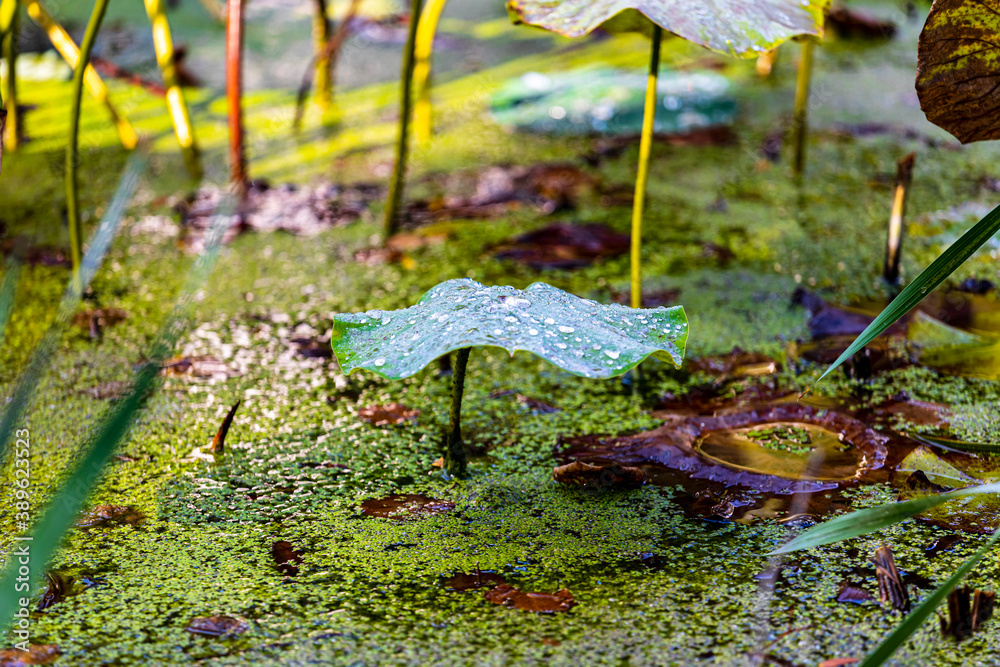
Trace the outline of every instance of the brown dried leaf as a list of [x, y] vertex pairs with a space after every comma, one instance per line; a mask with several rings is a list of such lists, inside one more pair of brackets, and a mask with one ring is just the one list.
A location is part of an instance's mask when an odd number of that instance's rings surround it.
[[442, 513], [452, 510], [456, 506], [453, 502], [432, 498], [418, 494], [392, 494], [383, 498], [366, 500], [361, 505], [362, 512], [369, 516], [389, 519], [399, 521], [415, 520]]
[[549, 614], [569, 611], [576, 603], [570, 591], [566, 589], [562, 589], [553, 594], [520, 591], [509, 584], [501, 584], [484, 594], [485, 599], [495, 604], [519, 609], [535, 613], [542, 613]]
[[563, 484], [581, 486], [592, 489], [627, 488], [639, 488], [645, 481], [645, 473], [641, 468], [616, 465], [592, 465], [578, 461], [569, 464], [555, 467], [552, 476], [555, 481]]
[[415, 421], [420, 413], [420, 409], [411, 409], [404, 405], [397, 403], [389, 403], [391, 404], [376, 405], [364, 407], [359, 410], [358, 415], [361, 420], [373, 425], [378, 426], [398, 425], [410, 421]]
[[836, 597], [836, 601], [843, 603], [856, 603], [860, 604], [874, 599], [872, 595], [863, 589], [845, 582], [841, 584], [840, 589]]
[[60, 653], [58, 646], [49, 644], [30, 644], [27, 652], [16, 648], [8, 648], [0, 650], [0, 667], [19, 667], [27, 665], [47, 665], [56, 660]]
[[444, 581], [444, 585], [448, 588], [455, 591], [463, 591], [477, 589], [487, 587], [494, 587], [506, 583], [503, 577], [493, 572], [477, 570], [475, 572], [469, 573], [458, 573], [450, 577]]

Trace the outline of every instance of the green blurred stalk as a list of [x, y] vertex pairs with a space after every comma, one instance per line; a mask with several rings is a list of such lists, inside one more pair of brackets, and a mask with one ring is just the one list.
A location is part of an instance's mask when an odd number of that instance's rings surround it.
[[653, 25], [651, 50], [639, 154], [638, 171], [635, 186], [633, 206], [631, 234], [631, 292], [630, 305], [634, 308], [641, 308], [642, 298], [641, 255], [641, 244], [644, 207], [649, 171], [649, 164], [655, 124], [657, 88], [662, 30], [658, 25]]
[[807, 116], [811, 78], [813, 66], [813, 53], [815, 45], [813, 40], [807, 38], [802, 41], [802, 47], [800, 60], [798, 65], [794, 106], [793, 124], [795, 147], [795, 152], [793, 166], [793, 175], [796, 181], [801, 181], [804, 173], [806, 158], [806, 146], [808, 127], [808, 120]]

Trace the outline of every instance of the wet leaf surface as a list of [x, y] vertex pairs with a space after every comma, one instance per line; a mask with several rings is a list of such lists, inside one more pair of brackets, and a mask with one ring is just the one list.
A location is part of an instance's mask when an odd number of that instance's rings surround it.
[[50, 644], [30, 644], [27, 652], [14, 648], [0, 649], [0, 667], [19, 667], [25, 665], [47, 665], [53, 663], [58, 657], [60, 653], [58, 646]]
[[345, 374], [361, 367], [393, 380], [411, 376], [442, 355], [463, 348], [483, 345], [503, 348], [512, 354], [519, 350], [531, 352], [573, 374], [593, 378], [608, 378], [624, 373], [651, 355], [679, 366], [687, 338], [687, 322], [682, 307], [638, 310], [583, 299], [543, 283], [534, 283], [524, 291], [505, 286], [487, 287], [468, 278], [443, 282], [426, 293], [415, 306], [397, 311], [371, 311], [364, 313], [335, 315], [331, 344]]
[[508, 584], [500, 584], [484, 594], [485, 599], [491, 603], [535, 613], [550, 614], [569, 611], [576, 603], [570, 591], [566, 589], [562, 589], [553, 594], [522, 591]]
[[245, 633], [249, 628], [248, 624], [240, 619], [225, 615], [213, 615], [215, 616], [193, 618], [186, 628], [187, 632], [198, 635], [210, 637], [225, 638]]
[[524, 264], [535, 270], [554, 269], [574, 269], [589, 266], [598, 260], [620, 256], [629, 251], [630, 237], [625, 234], [620, 234], [599, 223], [582, 224], [556, 223], [519, 236], [493, 249], [495, 257]]
[[947, 620], [943, 617], [939, 617], [942, 634], [959, 639], [970, 636], [992, 617], [995, 604], [995, 593], [981, 590], [973, 590], [966, 586], [951, 591], [948, 596], [947, 605]]
[[970, 3], [962, 0], [934, 0], [919, 40], [916, 88], [921, 107], [930, 121], [954, 135], [963, 143], [1000, 138], [1000, 126], [997, 122], [1000, 100], [994, 93], [1000, 84], [1000, 48], [995, 40], [1000, 31], [1000, 6], [993, 0]]
[[506, 584], [505, 578], [494, 572], [477, 570], [470, 573], [458, 573], [444, 580], [445, 587], [455, 591], [461, 591], [474, 590], [487, 587], [491, 588], [499, 585]]
[[98, 505], [81, 516], [75, 525], [85, 528], [103, 527], [115, 525], [126, 525], [135, 526], [144, 520], [145, 516], [135, 509], [129, 506], [111, 505]]
[[408, 422], [415, 422], [421, 411], [398, 403], [390, 403], [390, 404], [367, 406], [360, 409], [358, 415], [361, 420], [376, 426], [398, 425]]
[[[570, 37], [582, 36], [600, 27], [644, 30], [648, 23], [642, 20], [643, 15], [667, 31], [713, 50], [740, 57], [756, 56], [761, 51], [772, 49], [782, 42], [798, 35], [812, 35], [821, 36], [826, 2], [815, 0], [763, 0], [751, 4], [730, 0], [714, 0], [694, 12], [689, 4], [671, 0], [509, 0], [507, 9], [515, 20]], [[613, 19], [611, 27], [604, 24]]]
[[452, 502], [433, 498], [417, 494], [392, 494], [383, 498], [365, 500], [361, 505], [362, 513], [368, 516], [403, 521], [416, 520], [453, 510], [456, 505]]
[[303, 552], [295, 549], [290, 541], [281, 540], [273, 543], [271, 547], [271, 555], [279, 571], [283, 574], [289, 576], [296, 576], [299, 572], [299, 566], [303, 561]]
[[552, 474], [553, 479], [562, 484], [579, 486], [596, 490], [618, 488], [639, 488], [645, 481], [645, 473], [641, 468], [615, 465], [592, 465], [578, 461], [555, 467]]
[[884, 545], [876, 550], [872, 561], [875, 565], [880, 599], [883, 603], [888, 604], [894, 609], [902, 611], [908, 611], [910, 607], [910, 601], [906, 586], [896, 566], [890, 546]]

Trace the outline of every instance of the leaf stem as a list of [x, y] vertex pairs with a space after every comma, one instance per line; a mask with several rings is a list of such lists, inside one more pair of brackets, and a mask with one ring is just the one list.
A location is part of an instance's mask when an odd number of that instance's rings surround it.
[[429, 141], [433, 133], [433, 124], [431, 100], [432, 80], [431, 60], [434, 39], [439, 21], [447, 0], [429, 0], [420, 16], [415, 45], [413, 79], [417, 91], [414, 109], [414, 134], [417, 140], [422, 143]]
[[640, 309], [642, 300], [641, 259], [641, 240], [644, 206], [648, 177], [650, 156], [655, 124], [658, 76], [662, 30], [658, 25], [654, 25], [653, 29], [648, 78], [645, 99], [643, 122], [640, 144], [638, 168], [634, 194], [631, 235], [631, 307]]
[[96, 0], [81, 46], [73, 76], [71, 98], [71, 113], [69, 135], [66, 153], [66, 175], [65, 179], [67, 214], [69, 230], [73, 280], [78, 283], [82, 257], [82, 234], [79, 207], [78, 178], [77, 173], [79, 128], [84, 80], [91, 53], [108, 5], [108, 0]]
[[383, 243], [398, 230], [398, 212], [401, 207], [409, 145], [409, 129], [411, 113], [414, 57], [417, 29], [422, 7], [422, 0], [410, 0], [410, 21], [407, 41], [403, 53], [400, 89], [400, 114], [398, 126], [397, 154], [385, 210], [383, 229]]
[[236, 188], [241, 198], [245, 193], [247, 182], [246, 159], [244, 149], [244, 140], [242, 110], [242, 62], [243, 40], [243, 0], [228, 0], [228, 7], [226, 37], [226, 71], [229, 137], [229, 152], [231, 175], [231, 182]]
[[449, 428], [446, 440], [445, 469], [448, 473], [456, 477], [462, 477], [466, 474], [467, 460], [461, 432], [461, 407], [464, 389], [466, 370], [471, 348], [463, 348], [457, 351], [453, 372], [452, 402], [450, 411]]
[[806, 143], [808, 127], [807, 117], [809, 97], [809, 91], [813, 66], [813, 51], [816, 43], [811, 39], [806, 38], [802, 42], [801, 54], [798, 66], [794, 104], [793, 126], [795, 142], [795, 152], [793, 166], [793, 174], [796, 181], [801, 182], [805, 167], [806, 155]]

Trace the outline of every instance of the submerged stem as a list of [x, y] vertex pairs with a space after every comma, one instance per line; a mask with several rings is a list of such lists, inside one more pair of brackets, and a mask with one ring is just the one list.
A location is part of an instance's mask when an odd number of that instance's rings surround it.
[[422, 7], [422, 0], [411, 0], [410, 9], [410, 21], [407, 41], [403, 53], [400, 92], [400, 116], [398, 126], [397, 154], [385, 210], [383, 229], [383, 241], [385, 241], [398, 230], [398, 212], [401, 205], [405, 178], [409, 144], [409, 129], [411, 113], [414, 55], [417, 29]]
[[644, 109], [643, 123], [640, 144], [638, 169], [634, 194], [631, 237], [631, 307], [640, 309], [642, 301], [641, 261], [641, 239], [644, 205], [649, 169], [649, 163], [655, 122], [658, 76], [662, 30], [658, 25], [654, 25]]
[[800, 181], [805, 170], [806, 151], [805, 147], [808, 127], [807, 118], [810, 85], [813, 62], [814, 41], [806, 38], [802, 43], [801, 57], [798, 65], [794, 108], [793, 125], [795, 145], [795, 153], [793, 165], [793, 174], [796, 180]]
[[446, 449], [444, 457], [444, 469], [453, 476], [462, 477], [466, 474], [467, 460], [461, 432], [461, 407], [464, 390], [465, 375], [471, 348], [458, 349], [453, 370], [453, 379], [452, 398], [449, 423], [449, 430], [446, 437]]
[[82, 233], [79, 209], [78, 180], [77, 173], [78, 155], [77, 151], [84, 77], [95, 41], [108, 6], [108, 0], [96, 0], [92, 14], [87, 26], [74, 72], [71, 97], [72, 103], [69, 136], [66, 154], [66, 177], [65, 182], [72, 268], [74, 281], [78, 281], [82, 257]]

